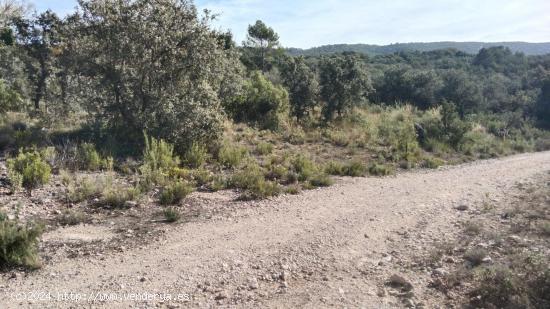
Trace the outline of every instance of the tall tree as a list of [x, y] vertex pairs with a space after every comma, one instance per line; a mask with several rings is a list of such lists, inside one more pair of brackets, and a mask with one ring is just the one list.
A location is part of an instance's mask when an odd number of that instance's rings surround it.
[[268, 67], [269, 58], [273, 49], [279, 47], [279, 36], [272, 28], [267, 26], [264, 22], [258, 20], [255, 24], [248, 27], [247, 40], [243, 44], [245, 51], [251, 52], [252, 56], [252, 62], [256, 67], [264, 72], [268, 71]]
[[51, 11], [46, 11], [34, 19], [19, 19], [14, 22], [17, 30], [16, 36], [18, 43], [26, 53], [26, 59], [24, 60], [29, 80], [33, 87], [33, 97], [32, 99], [35, 109], [40, 109], [40, 103], [46, 94], [47, 81], [53, 70], [54, 50], [59, 43], [59, 33], [61, 22], [57, 15]]
[[194, 5], [186, 0], [130, 0], [108, 1], [80, 0], [81, 12], [71, 18], [76, 24], [72, 41], [67, 43], [67, 47], [75, 57], [74, 69], [81, 82], [80, 87], [86, 108], [104, 124], [124, 130], [126, 139], [141, 139], [142, 130], [176, 144], [178, 151], [183, 151], [193, 141], [205, 141], [217, 138], [222, 128], [222, 114], [219, 94], [227, 88], [238, 61], [237, 54], [226, 42], [226, 38], [220, 39], [220, 34], [210, 29], [211, 16], [200, 17]]
[[547, 128], [550, 128], [550, 76], [542, 82], [541, 92], [536, 104], [536, 115], [542, 125]]
[[319, 91], [319, 83], [315, 74], [306, 63], [303, 57], [288, 57], [281, 66], [281, 74], [283, 78], [283, 84], [288, 89], [289, 93], [291, 108], [291, 114], [300, 120], [309, 114], [318, 103]]
[[322, 58], [319, 66], [320, 74], [321, 97], [325, 103], [324, 114], [326, 120], [331, 120], [335, 113], [339, 116], [353, 107], [363, 102], [366, 98], [369, 92], [372, 91], [372, 85], [363, 63], [356, 54], [347, 54]]
[[471, 76], [469, 76], [464, 70], [451, 70], [443, 74], [444, 85], [441, 91], [441, 96], [445, 99], [454, 103], [461, 118], [464, 118], [466, 114], [481, 109], [482, 99], [480, 87], [476, 83]]

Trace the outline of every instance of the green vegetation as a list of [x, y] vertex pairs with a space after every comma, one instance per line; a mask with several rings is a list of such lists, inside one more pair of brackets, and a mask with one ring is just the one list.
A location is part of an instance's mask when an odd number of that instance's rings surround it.
[[218, 162], [227, 168], [234, 168], [238, 166], [248, 155], [247, 149], [243, 147], [233, 146], [226, 143], [220, 149], [218, 153]]
[[15, 189], [16, 188], [22, 186], [30, 192], [34, 189], [48, 183], [50, 179], [51, 172], [51, 168], [42, 158], [39, 152], [35, 151], [31, 151], [27, 152], [21, 152], [15, 158], [9, 159], [7, 163], [11, 182]]
[[433, 42], [429, 43], [399, 43], [383, 46], [379, 45], [357, 44], [338, 44], [321, 46], [303, 50], [304, 49], [291, 48], [287, 49], [288, 53], [297, 56], [319, 56], [329, 54], [337, 54], [347, 52], [352, 52], [366, 54], [371, 56], [384, 55], [392, 55], [396, 53], [404, 53], [413, 51], [420, 52], [430, 52], [439, 50], [452, 49], [460, 51], [469, 54], [474, 54], [478, 52], [480, 47], [489, 48], [503, 46], [508, 48], [513, 52], [519, 52], [528, 55], [544, 55], [550, 53], [550, 43], [544, 43], [508, 42], [495, 42], [491, 43], [487, 42]]
[[80, 211], [68, 210], [66, 210], [59, 216], [57, 220], [60, 225], [67, 226], [73, 226], [87, 221], [86, 214]]
[[136, 201], [140, 198], [141, 193], [139, 188], [130, 187], [126, 187], [117, 185], [113, 187], [105, 189], [102, 193], [102, 195], [97, 205], [108, 208], [125, 208], [129, 207], [126, 202], [132, 201]]
[[208, 153], [206, 147], [198, 143], [193, 143], [191, 147], [189, 148], [185, 154], [184, 158], [184, 162], [188, 165], [193, 168], [197, 168], [200, 167], [206, 162]]
[[[176, 204], [193, 189], [211, 191], [233, 188], [241, 191], [243, 198], [267, 198], [283, 192], [293, 193], [332, 184], [331, 175], [358, 177], [367, 175], [386, 176], [400, 169], [419, 167], [436, 168], [443, 165], [528, 151], [550, 149], [548, 106], [550, 101], [550, 59], [548, 55], [528, 56], [503, 47], [489, 46], [472, 54], [450, 49], [435, 50], [422, 44], [414, 45], [419, 51], [411, 51], [404, 45], [375, 48], [372, 57], [361, 53], [362, 46], [345, 53], [337, 52], [344, 47], [323, 47], [304, 56], [294, 56], [281, 48], [277, 31], [259, 20], [249, 26], [244, 46], [236, 46], [231, 33], [215, 31], [210, 14], [199, 15], [192, 1], [174, 0], [99, 1], [82, 0], [77, 11], [62, 19], [50, 11], [31, 16], [23, 16], [20, 9], [6, 12], [1, 27], [0, 58], [4, 64], [0, 69], [0, 148], [15, 157], [8, 162], [10, 180], [13, 188], [25, 187], [30, 191], [47, 183], [51, 174], [59, 173], [66, 192], [61, 196], [68, 205], [87, 202], [112, 207], [122, 207], [146, 194], [157, 197], [162, 204]], [[83, 179], [65, 171], [87, 171]]]
[[267, 155], [272, 153], [273, 151], [273, 146], [271, 143], [261, 142], [257, 144], [256, 149], [256, 153], [260, 155]]
[[325, 167], [325, 173], [332, 175], [347, 176], [356, 177], [360, 177], [365, 175], [367, 171], [367, 167], [363, 163], [358, 161], [354, 161], [344, 164], [334, 161], [329, 161]]
[[66, 203], [78, 203], [96, 198], [100, 198], [105, 189], [112, 186], [112, 177], [84, 177], [76, 179], [73, 179], [71, 175], [66, 175], [63, 181], [66, 188], [64, 199]]
[[39, 238], [42, 233], [43, 229], [41, 225], [30, 223], [26, 225], [22, 225], [16, 220], [9, 220], [5, 214], [0, 213], [0, 267], [19, 266], [34, 268], [39, 266], [37, 251], [37, 247]]
[[161, 205], [173, 205], [177, 204], [193, 191], [190, 185], [182, 181], [175, 181], [163, 189], [159, 197], [159, 201]]
[[167, 223], [174, 223], [180, 220], [181, 218], [181, 214], [176, 208], [170, 207], [169, 208], [165, 208], [162, 213]]
[[383, 164], [375, 163], [376, 162], [369, 164], [368, 170], [369, 174], [376, 176], [385, 176], [390, 175], [393, 171], [393, 169], [387, 165]]

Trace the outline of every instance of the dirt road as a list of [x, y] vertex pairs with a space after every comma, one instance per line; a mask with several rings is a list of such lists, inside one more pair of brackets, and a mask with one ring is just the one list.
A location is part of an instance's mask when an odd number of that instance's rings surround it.
[[[441, 303], [442, 297], [427, 287], [430, 274], [419, 275], [408, 270], [410, 257], [426, 249], [434, 242], [458, 230], [457, 223], [462, 217], [474, 215], [478, 204], [488, 198], [497, 204], [515, 193], [515, 183], [529, 181], [550, 171], [550, 151], [473, 163], [431, 171], [422, 170], [403, 173], [393, 177], [341, 179], [333, 187], [306, 192], [297, 196], [282, 196], [269, 201], [252, 203], [234, 202], [224, 193], [206, 195], [210, 203], [225, 203], [231, 211], [210, 218], [164, 227], [165, 233], [159, 238], [143, 239], [141, 246], [97, 256], [70, 258], [46, 264], [38, 271], [20, 275], [4, 274], [0, 280], [0, 308], [19, 308], [94, 307], [98, 308], [139, 307], [292, 307], [318, 308], [331, 306], [372, 308], [414, 306], [431, 308]], [[407, 278], [413, 286], [414, 303], [404, 303], [384, 285], [393, 273]], [[101, 241], [102, 230], [87, 231], [85, 226], [79, 226], [65, 233], [99, 235], [94, 241]], [[45, 242], [56, 236], [45, 234]], [[463, 206], [463, 211], [456, 210], [457, 206]]]

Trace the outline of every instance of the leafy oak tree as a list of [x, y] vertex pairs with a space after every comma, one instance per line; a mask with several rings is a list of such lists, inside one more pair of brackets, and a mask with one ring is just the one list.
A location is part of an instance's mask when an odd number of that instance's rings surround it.
[[319, 95], [319, 83], [315, 73], [306, 63], [303, 57], [288, 57], [281, 67], [281, 74], [283, 78], [283, 84], [288, 89], [291, 108], [291, 114], [300, 120], [309, 114], [318, 103]]
[[336, 56], [323, 57], [320, 62], [319, 67], [321, 91], [321, 97], [325, 104], [323, 113], [326, 120], [332, 119], [335, 113], [340, 117], [347, 111], [363, 102], [369, 93], [373, 88], [369, 77], [362, 61], [360, 61], [359, 57], [353, 54], [345, 54]]
[[177, 151], [182, 152], [195, 141], [210, 141], [219, 137], [222, 129], [221, 94], [227, 92], [237, 80], [239, 68], [237, 53], [227, 41], [227, 37], [210, 29], [209, 24], [212, 19], [207, 13], [201, 18], [192, 2], [181, 0], [130, 0], [108, 1], [80, 0], [80, 11], [70, 18], [73, 40], [67, 43], [66, 47], [74, 58], [73, 70], [80, 79], [79, 85], [86, 109], [100, 122], [124, 132], [124, 139], [141, 140], [143, 131], [176, 144]]

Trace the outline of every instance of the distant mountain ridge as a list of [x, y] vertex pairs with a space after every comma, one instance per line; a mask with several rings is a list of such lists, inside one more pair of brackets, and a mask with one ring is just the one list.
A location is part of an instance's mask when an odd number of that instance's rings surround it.
[[387, 45], [351, 44], [345, 44], [327, 45], [306, 49], [288, 48], [287, 52], [292, 55], [316, 56], [344, 52], [353, 52], [362, 53], [370, 55], [385, 55], [403, 51], [418, 51], [422, 52], [443, 49], [455, 49], [470, 54], [477, 54], [480, 49], [485, 48], [500, 46], [508, 47], [512, 52], [521, 52], [527, 55], [537, 55], [550, 54], [550, 42], [544, 43], [512, 42], [450, 42], [412, 43], [399, 43]]

